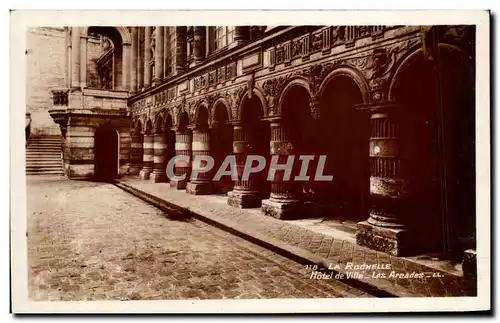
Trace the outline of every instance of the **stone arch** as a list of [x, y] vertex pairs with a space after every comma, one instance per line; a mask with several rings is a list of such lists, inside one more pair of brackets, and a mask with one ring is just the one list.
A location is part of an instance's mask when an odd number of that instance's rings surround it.
[[153, 129], [155, 133], [161, 133], [163, 130], [163, 125], [164, 121], [163, 114], [161, 111], [155, 115], [154, 120]]
[[142, 124], [141, 118], [138, 118], [134, 120], [132, 126], [135, 131], [141, 132], [142, 130], [143, 125]]
[[[387, 97], [390, 101], [395, 99], [395, 92], [400, 80], [400, 77], [404, 70], [413, 62], [418, 59], [423, 54], [423, 50], [420, 43], [411, 48], [396, 64], [396, 68], [390, 76], [389, 79], [387, 91]], [[462, 49], [455, 45], [451, 44], [443, 43], [438, 43], [438, 49], [457, 53], [460, 61], [466, 61], [466, 53]]]
[[143, 131], [145, 134], [150, 134], [153, 130], [154, 129], [153, 127], [154, 123], [152, 122], [150, 118], [146, 118], [148, 119], [144, 122], [144, 126]]
[[[205, 124], [209, 126], [211, 117], [210, 108], [208, 102], [205, 100], [200, 101], [195, 108], [195, 111], [193, 117], [192, 124], [194, 125], [198, 125], [203, 123], [207, 123]], [[207, 119], [205, 120], [200, 120], [202, 119]]]
[[[131, 34], [127, 28], [122, 26], [116, 26], [114, 27], [106, 27], [108, 28], [112, 28], [117, 30], [121, 37], [122, 44], [126, 45], [127, 44], [131, 44]], [[95, 27], [100, 28], [102, 26], [87, 26], [82, 28], [82, 34], [87, 35], [88, 33], [89, 28]]]
[[[261, 90], [256, 87], [252, 91], [252, 95], [255, 95], [260, 101], [262, 106], [263, 112], [263, 117], [266, 117], [268, 114], [268, 107], [266, 99]], [[243, 107], [245, 104], [245, 102], [248, 98], [248, 90], [246, 90], [243, 94], [239, 102], [237, 102], [237, 119], [240, 120], [242, 119], [242, 115]]]
[[172, 127], [175, 125], [175, 118], [174, 114], [172, 110], [168, 110], [164, 112], [163, 121], [164, 119], [164, 130], [167, 131]]
[[349, 66], [341, 66], [336, 68], [326, 76], [320, 85], [317, 93], [317, 97], [320, 98], [323, 94], [329, 83], [331, 81], [337, 77], [341, 76], [345, 76], [351, 78], [358, 87], [362, 95], [363, 103], [366, 104], [370, 103], [371, 99], [370, 88], [366, 80], [359, 71], [356, 70]]
[[288, 93], [292, 88], [297, 86], [301, 87], [306, 90], [309, 95], [309, 98], [312, 98], [313, 96], [310, 86], [306, 79], [305, 79], [301, 77], [296, 77], [288, 82], [281, 92], [278, 102], [277, 107], [276, 113], [279, 115], [283, 114], [282, 113], [282, 107], [284, 100]]
[[219, 97], [219, 98], [215, 100], [215, 101], [210, 108], [210, 126], [214, 121], [215, 116], [216, 112], [215, 109], [216, 109], [218, 105], [223, 105], [225, 108], [227, 113], [228, 119], [228, 121], [232, 119], [231, 111], [231, 107], [229, 103], [225, 98]]
[[408, 208], [406, 224], [414, 230], [427, 233], [428, 239], [419, 244], [419, 249], [429, 249], [433, 252], [441, 252], [443, 256], [460, 260], [464, 249], [473, 248], [476, 234], [474, 227], [476, 202], [474, 196], [476, 182], [475, 167], [475, 108], [474, 61], [469, 59], [469, 55], [465, 49], [450, 43], [439, 43], [432, 59], [427, 59], [421, 46], [414, 46], [400, 59], [388, 82], [387, 97], [396, 102], [399, 110], [394, 114], [398, 123], [398, 135], [402, 144], [401, 152], [407, 160], [404, 176], [413, 201]]

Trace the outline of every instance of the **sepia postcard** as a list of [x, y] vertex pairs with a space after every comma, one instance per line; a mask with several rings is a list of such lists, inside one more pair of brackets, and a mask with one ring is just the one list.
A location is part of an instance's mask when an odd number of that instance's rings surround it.
[[11, 205], [11, 287], [12, 313], [290, 313], [486, 311], [491, 307], [489, 12], [485, 11], [442, 11], [11, 11], [11, 180]]

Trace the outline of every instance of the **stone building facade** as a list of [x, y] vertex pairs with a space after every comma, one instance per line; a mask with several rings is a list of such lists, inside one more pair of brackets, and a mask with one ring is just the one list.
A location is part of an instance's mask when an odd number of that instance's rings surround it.
[[[335, 217], [358, 222], [357, 243], [396, 255], [427, 251], [448, 252], [449, 257], [456, 257], [466, 248], [475, 248], [474, 90], [475, 82], [475, 28], [470, 26], [148, 26], [144, 27], [74, 27], [65, 29], [65, 87], [54, 89], [51, 115], [60, 126], [63, 138], [65, 172], [69, 178], [114, 178], [124, 175], [135, 175], [154, 182], [170, 181], [171, 189], [183, 189], [188, 194], [227, 194], [228, 205], [243, 208], [260, 208], [265, 214], [285, 219], [319, 216]], [[333, 175], [334, 180], [325, 182], [283, 180], [283, 172], [278, 170], [272, 183], [265, 180], [265, 170], [242, 181], [240, 171], [248, 154], [257, 154], [284, 162], [289, 155], [326, 155], [325, 173]], [[170, 180], [166, 175], [166, 164], [171, 157], [182, 155], [193, 157], [202, 154], [213, 156], [217, 167], [227, 155], [235, 155], [238, 166], [238, 181], [226, 176], [215, 182], [209, 173], [184, 180]], [[177, 160], [174, 170], [177, 175], [190, 174], [193, 164]], [[310, 162], [310, 175], [314, 174], [318, 158]], [[300, 166], [294, 166], [293, 173], [298, 173]]]

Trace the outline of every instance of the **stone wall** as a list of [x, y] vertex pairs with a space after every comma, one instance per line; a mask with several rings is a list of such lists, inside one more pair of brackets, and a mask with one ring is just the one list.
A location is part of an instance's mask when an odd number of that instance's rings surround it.
[[26, 60], [27, 68], [27, 76], [26, 111], [30, 113], [32, 121], [31, 126], [31, 133], [35, 135], [48, 134], [56, 135], [60, 133], [59, 126], [53, 121], [48, 112], [52, 107], [52, 98], [50, 90], [56, 88], [64, 86], [65, 68], [65, 33], [63, 28], [52, 28], [39, 27], [28, 29], [27, 34]]

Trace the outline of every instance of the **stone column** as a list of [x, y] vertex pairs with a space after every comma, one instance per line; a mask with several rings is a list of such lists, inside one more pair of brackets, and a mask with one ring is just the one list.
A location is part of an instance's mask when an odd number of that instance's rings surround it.
[[152, 27], [145, 27], [145, 31], [144, 52], [144, 87], [149, 87], [151, 84], [151, 61], [152, 57], [151, 48], [151, 41]]
[[137, 64], [137, 91], [139, 91], [143, 89], [144, 85], [144, 50], [142, 41], [144, 33], [143, 31], [144, 27], [137, 27], [138, 38], [137, 57], [138, 57]]
[[[192, 152], [192, 159], [196, 158], [196, 156], [205, 156], [210, 155], [210, 136], [209, 129], [204, 127], [197, 127], [193, 129]], [[187, 185], [186, 189], [187, 193], [195, 195], [204, 195], [213, 193], [213, 184], [211, 180], [211, 176], [212, 172], [206, 172], [197, 174], [196, 178], [191, 178], [191, 181]], [[196, 165], [192, 162], [192, 171], [194, 173]], [[199, 166], [203, 167], [207, 164], [204, 160]]]
[[131, 129], [131, 152], [130, 150], [131, 167], [130, 172], [134, 175], [138, 175], [142, 167], [143, 155], [143, 136], [138, 129]]
[[132, 92], [136, 92], [137, 90], [137, 75], [138, 53], [138, 31], [137, 27], [132, 27], [132, 42], [131, 47], [132, 55], [130, 73], [130, 91]]
[[244, 208], [261, 207], [262, 193], [261, 195], [258, 189], [259, 179], [259, 174], [250, 174], [248, 180], [242, 180], [243, 171], [247, 155], [254, 153], [252, 145], [252, 134], [250, 130], [241, 123], [237, 123], [233, 125], [233, 152], [236, 158], [238, 180], [235, 181], [233, 190], [228, 193], [228, 204], [234, 207]]
[[185, 69], [187, 61], [187, 27], [185, 26], [177, 26], [176, 29], [176, 73], [180, 73]]
[[64, 76], [64, 87], [69, 89], [70, 85], [70, 78], [71, 80], [70, 73], [70, 63], [71, 47], [71, 43], [69, 33], [69, 27], [64, 27], [65, 33], [65, 54], [64, 71], [65, 75]]
[[156, 183], [161, 182], [166, 182], [166, 166], [164, 157], [167, 146], [166, 145], [166, 140], [164, 132], [162, 127], [155, 129], [154, 135], [153, 148], [153, 171], [150, 176], [150, 180]]
[[409, 237], [405, 217], [408, 213], [409, 187], [405, 172], [408, 167], [408, 159], [401, 153], [401, 130], [399, 118], [397, 115], [398, 109], [394, 103], [381, 103], [367, 107], [371, 114], [371, 135], [369, 148], [370, 164], [370, 188], [371, 210], [368, 221], [359, 222], [356, 234], [357, 243], [396, 256], [404, 254], [408, 245]]
[[154, 161], [153, 153], [154, 153], [153, 149], [154, 137], [153, 135], [149, 133], [145, 133], [143, 136], [143, 167], [140, 172], [139, 174], [140, 178], [146, 180], [150, 178], [150, 175], [153, 170], [153, 159]]
[[202, 26], [195, 26], [194, 29], [193, 50], [193, 59], [194, 65], [198, 65], [202, 63], [202, 62], [205, 57], [205, 39], [206, 27]]
[[88, 36], [86, 35], [82, 35], [81, 33], [80, 38], [81, 53], [80, 64], [80, 86], [81, 88], [85, 88], [87, 84], [87, 50]]
[[72, 27], [71, 33], [72, 42], [71, 40], [72, 46], [72, 56], [71, 63], [72, 67], [71, 69], [72, 73], [71, 82], [71, 87], [76, 88], [80, 88], [81, 84], [80, 85], [81, 62], [80, 29], [79, 27]]
[[132, 52], [130, 43], [124, 43], [122, 46], [122, 90], [126, 91], [130, 90], [130, 78], [129, 74], [130, 74], [131, 56], [131, 52]]
[[163, 72], [164, 52], [163, 54], [164, 46], [164, 27], [160, 26], [156, 26], [155, 39], [155, 66], [154, 64], [155, 72], [155, 80], [154, 78], [153, 82], [155, 85], [159, 84], [163, 76]]
[[[190, 129], [186, 129], [182, 131], [176, 129], [175, 151], [177, 157], [182, 155], [191, 158], [192, 142], [192, 135]], [[187, 162], [180, 160], [176, 160], [174, 170], [175, 175], [178, 176], [186, 175], [185, 179], [181, 180], [171, 179], [170, 186], [179, 189], [185, 189], [189, 179], [191, 167], [191, 162]]]
[[234, 40], [237, 44], [241, 44], [247, 42], [249, 39], [250, 30], [250, 26], [235, 26], [234, 35]]
[[300, 163], [293, 144], [294, 140], [294, 135], [297, 130], [286, 124], [280, 119], [273, 119], [270, 124], [271, 132], [270, 152], [272, 158], [278, 158], [278, 164], [286, 164], [287, 160], [289, 156], [295, 156], [294, 165], [288, 180], [284, 178], [285, 170], [281, 169], [275, 169], [275, 175], [271, 183], [271, 187], [270, 198], [262, 201], [262, 212], [267, 215], [282, 219], [295, 219], [303, 216], [303, 204], [300, 198], [301, 188], [301, 182], [292, 181], [297, 173], [297, 165], [300, 169]]

